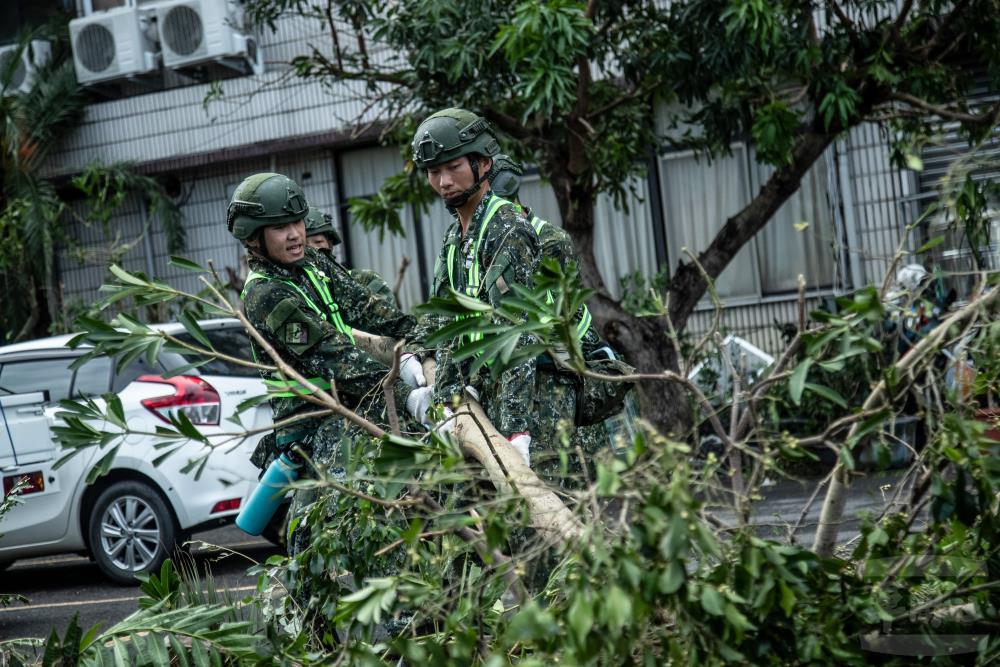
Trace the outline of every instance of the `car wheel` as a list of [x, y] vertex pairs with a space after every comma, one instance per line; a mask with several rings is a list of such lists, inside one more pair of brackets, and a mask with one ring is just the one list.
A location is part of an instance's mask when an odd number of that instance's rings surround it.
[[89, 533], [91, 552], [98, 566], [111, 579], [120, 584], [135, 584], [135, 574], [156, 572], [173, 549], [178, 531], [173, 514], [158, 493], [147, 484], [135, 481], [121, 481], [113, 484], [103, 491], [98, 498], [90, 518]]

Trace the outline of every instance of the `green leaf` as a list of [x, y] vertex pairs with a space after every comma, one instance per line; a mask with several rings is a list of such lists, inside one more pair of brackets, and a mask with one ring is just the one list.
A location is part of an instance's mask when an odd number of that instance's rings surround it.
[[920, 254], [928, 251], [940, 245], [945, 242], [946, 238], [943, 234], [932, 238], [925, 243], [919, 248], [915, 252], [915, 254]]
[[713, 586], [707, 583], [703, 585], [700, 600], [702, 608], [709, 614], [715, 616], [722, 616], [724, 612], [723, 607], [723, 598], [717, 589]]
[[847, 410], [848, 406], [847, 401], [835, 390], [826, 386], [813, 383], [805, 382], [803, 387], [811, 392], [816, 394], [841, 407]]
[[778, 584], [781, 593], [780, 600], [780, 605], [786, 616], [790, 618], [794, 609], [796, 600], [796, 596], [794, 592], [784, 581], [779, 579]]
[[685, 571], [683, 566], [679, 561], [675, 560], [670, 562], [666, 569], [658, 579], [658, 588], [661, 593], [667, 595], [671, 595], [677, 592], [683, 584], [685, 579]]
[[183, 309], [177, 319], [184, 327], [201, 345], [210, 350], [214, 349], [206, 335], [198, 323], [194, 314], [189, 309]]
[[746, 617], [743, 613], [739, 611], [735, 605], [731, 604], [726, 604], [724, 613], [726, 618], [729, 623], [740, 631], [754, 630], [756, 628]]
[[612, 636], [617, 637], [621, 636], [622, 629], [630, 622], [632, 614], [632, 601], [623, 589], [616, 585], [612, 585], [605, 595], [604, 604], [604, 616]]
[[578, 645], [582, 647], [586, 645], [587, 638], [593, 625], [594, 617], [592, 605], [591, 601], [582, 595], [577, 595], [569, 610], [568, 615], [569, 626]]
[[169, 261], [169, 265], [186, 270], [201, 273], [207, 273], [207, 269], [192, 261], [182, 257], [171, 255]]
[[129, 273], [116, 264], [109, 265], [109, 271], [123, 283], [143, 287], [147, 287], [149, 283]]
[[812, 358], [807, 358], [800, 363], [793, 372], [789, 380], [788, 390], [790, 398], [795, 405], [800, 405], [802, 394], [810, 366], [812, 365]]

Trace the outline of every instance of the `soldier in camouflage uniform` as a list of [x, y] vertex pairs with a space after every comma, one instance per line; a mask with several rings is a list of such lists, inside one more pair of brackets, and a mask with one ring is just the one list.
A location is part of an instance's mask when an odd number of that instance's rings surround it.
[[[442, 198], [455, 218], [448, 230], [436, 262], [432, 296], [447, 296], [449, 288], [497, 306], [514, 284], [531, 286], [539, 258], [538, 238], [519, 208], [492, 193], [486, 177], [492, 165], [491, 157], [499, 153], [499, 144], [488, 121], [468, 111], [454, 108], [440, 111], [426, 118], [418, 128], [412, 142], [413, 161], [417, 168], [425, 171], [430, 185]], [[448, 405], [468, 385], [478, 390], [483, 406], [494, 425], [518, 450], [530, 465], [530, 423], [535, 383], [535, 361], [531, 360], [509, 369], [493, 380], [485, 369], [475, 376], [469, 374], [470, 362], [457, 363], [452, 360], [450, 346], [439, 350], [435, 400]], [[419, 344], [447, 321], [438, 317], [425, 317], [411, 339]], [[526, 337], [519, 344], [526, 344], [531, 341]]]
[[[335, 262], [337, 262], [332, 249], [343, 241], [333, 224], [332, 216], [317, 208], [311, 207], [306, 219], [307, 242], [310, 246], [318, 250]], [[353, 269], [349, 272], [356, 282], [366, 287], [381, 300], [394, 308], [398, 308], [398, 303], [392, 290], [386, 281], [374, 270], [364, 269]]]
[[[558, 368], [547, 353], [538, 359], [532, 429], [539, 444], [536, 459], [536, 469], [546, 482], [564, 484], [579, 480], [585, 471], [593, 473], [593, 466], [587, 463], [597, 452], [608, 445], [608, 435], [603, 422], [588, 423], [592, 408], [579, 398], [585, 384], [577, 374]], [[566, 231], [540, 218], [518, 198], [523, 169], [508, 155], [495, 156], [489, 178], [493, 192], [519, 205], [539, 237], [542, 258], [555, 259], [564, 270], [571, 263], [580, 264], [571, 239]], [[585, 304], [576, 316], [576, 334], [585, 358], [591, 359], [614, 354], [592, 325], [592, 317]], [[580, 462], [577, 447], [586, 459]]]
[[[402, 337], [414, 327], [414, 318], [387, 307], [343, 271], [324, 270], [327, 260], [306, 244], [304, 219], [309, 209], [301, 189], [290, 179], [279, 174], [263, 173], [246, 178], [238, 187], [228, 208], [227, 224], [231, 233], [247, 247], [249, 272], [243, 290], [244, 308], [250, 322], [294, 369], [322, 389], [331, 389], [331, 378], [342, 404], [375, 423], [386, 424], [386, 407], [380, 383], [389, 369], [355, 346], [351, 326], [379, 335]], [[265, 468], [279, 451], [303, 450], [315, 465], [334, 475], [343, 474], [338, 459], [342, 442], [353, 435], [344, 419], [337, 415], [300, 421], [276, 430], [272, 448], [258, 447], [253, 462]], [[272, 393], [271, 404], [276, 422], [316, 408], [301, 397], [306, 389], [277, 375], [264, 378]], [[430, 401], [431, 387], [415, 388], [400, 378], [393, 388], [396, 405], [422, 418]], [[292, 516], [303, 517], [315, 497], [315, 491], [296, 491]], [[292, 556], [308, 545], [308, 532], [297, 529], [289, 542]], [[252, 342], [253, 358], [265, 360], [267, 356]]]

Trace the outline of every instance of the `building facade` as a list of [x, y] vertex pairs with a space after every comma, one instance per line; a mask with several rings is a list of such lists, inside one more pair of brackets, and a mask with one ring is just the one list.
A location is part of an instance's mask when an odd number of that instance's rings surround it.
[[[378, 145], [372, 131], [357, 131], [378, 120], [361, 85], [350, 82], [326, 84], [293, 76], [287, 63], [310, 46], [330, 46], [318, 23], [282, 18], [275, 32], [258, 35], [265, 71], [213, 80], [201, 70], [164, 71], [153, 83], [134, 78], [117, 84], [107, 99], [90, 105], [83, 126], [50, 160], [49, 174], [57, 177], [77, 173], [91, 163], [131, 162], [143, 172], [166, 178], [180, 202], [187, 239], [186, 257], [239, 279], [245, 268], [242, 248], [225, 231], [225, 208], [236, 185], [248, 174], [262, 170], [285, 173], [303, 185], [309, 201], [333, 213], [345, 239], [340, 255], [350, 266], [376, 269], [393, 284], [404, 256], [410, 262], [401, 282], [400, 299], [405, 309], [425, 300], [438, 244], [450, 219], [440, 204], [424, 215], [404, 211], [405, 237], [366, 232], [349, 220], [347, 200], [374, 194], [384, 178], [402, 170], [400, 149]], [[722, 325], [772, 352], [782, 346], [776, 323], [795, 321], [798, 275], [806, 277], [810, 305], [861, 285], [881, 282], [897, 250], [917, 248], [922, 240], [906, 236], [906, 226], [916, 221], [935, 182], [891, 164], [889, 139], [882, 127], [868, 124], [857, 128], [833, 144], [803, 180], [801, 188], [724, 272], [716, 286], [725, 306]], [[768, 177], [770, 168], [757, 162], [752, 146], [741, 144], [711, 162], [687, 152], [665, 153], [649, 161], [646, 178], [637, 178], [626, 211], [602, 196], [596, 210], [595, 252], [607, 286], [619, 297], [622, 276], [636, 273], [647, 279], [685, 259], [684, 249], [701, 250], [730, 215], [742, 208]], [[137, 200], [127, 202], [109, 224], [117, 239], [135, 242], [120, 263], [192, 291], [199, 288], [191, 274], [171, 267], [164, 236]], [[70, 231], [74, 249], [58, 257], [64, 304], [89, 303], [106, 277], [108, 230], [76, 224]], [[535, 175], [526, 177], [521, 198], [554, 224], [560, 221], [552, 190]], [[713, 308], [707, 301], [689, 324], [696, 334], [712, 324]], [[139, 11], [178, 0], [138, 1]], [[107, 0], [106, 4], [132, 6], [134, 0]], [[94, 7], [77, 5], [82, 15]], [[658, 119], [666, 126], [665, 108]]]

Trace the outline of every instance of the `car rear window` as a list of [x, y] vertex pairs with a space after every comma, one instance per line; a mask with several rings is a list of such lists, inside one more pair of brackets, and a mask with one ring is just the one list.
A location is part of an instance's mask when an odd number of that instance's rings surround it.
[[[249, 335], [241, 328], [233, 327], [221, 329], [206, 329], [205, 333], [216, 351], [238, 359], [252, 360]], [[203, 375], [213, 375], [247, 377], [259, 377], [258, 370], [222, 359], [213, 359], [198, 368]], [[187, 343], [201, 347], [202, 345], [198, 342], [187, 332], [183, 332], [174, 336]], [[197, 360], [196, 354], [186, 355], [191, 363]]]
[[11, 394], [20, 394], [48, 390], [51, 403], [66, 399], [69, 395], [73, 373], [68, 367], [74, 360], [74, 356], [10, 362], [4, 363], [0, 372], [0, 391]]
[[89, 361], [77, 370], [72, 389], [73, 398], [99, 396], [109, 391], [111, 380], [111, 360], [106, 357], [98, 357]]

